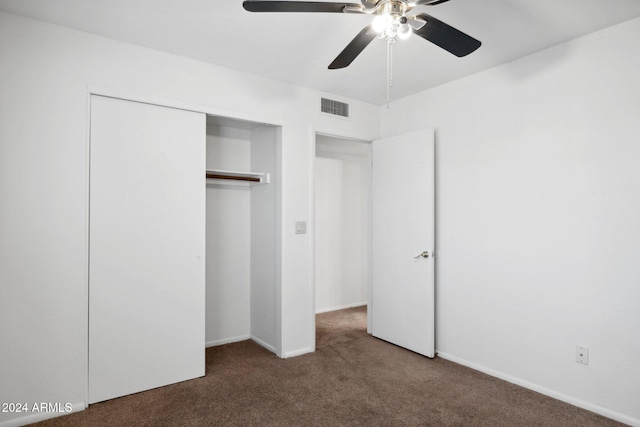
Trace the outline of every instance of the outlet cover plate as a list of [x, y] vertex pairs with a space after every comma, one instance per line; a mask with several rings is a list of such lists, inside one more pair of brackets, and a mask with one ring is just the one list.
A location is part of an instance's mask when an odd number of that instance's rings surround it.
[[588, 347], [584, 347], [582, 346], [576, 345], [576, 362], [581, 364], [588, 365], [589, 354], [589, 350]]

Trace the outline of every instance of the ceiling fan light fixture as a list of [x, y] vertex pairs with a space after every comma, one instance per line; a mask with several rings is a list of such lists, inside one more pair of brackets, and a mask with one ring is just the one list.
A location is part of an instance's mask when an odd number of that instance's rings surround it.
[[386, 14], [377, 15], [373, 20], [371, 25], [373, 30], [377, 33], [380, 34], [386, 33], [388, 29], [393, 23], [392, 17]]
[[403, 40], [407, 39], [411, 36], [412, 32], [412, 30], [410, 26], [406, 17], [402, 16], [399, 20], [399, 23], [397, 33], [398, 38], [402, 39]]
[[412, 33], [412, 29], [408, 23], [408, 19], [404, 16], [395, 16], [387, 14], [380, 14], [373, 19], [371, 26], [374, 31], [378, 34], [378, 38], [388, 40], [405, 39], [409, 38]]

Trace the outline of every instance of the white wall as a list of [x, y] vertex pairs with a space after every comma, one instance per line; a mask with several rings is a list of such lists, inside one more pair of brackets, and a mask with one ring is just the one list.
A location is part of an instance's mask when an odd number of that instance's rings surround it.
[[[294, 235], [294, 221], [311, 219], [311, 176], [315, 130], [322, 128], [330, 133], [370, 140], [377, 136], [379, 109], [369, 104], [348, 100], [352, 116], [350, 120], [337, 119], [318, 113], [321, 94], [286, 84], [60, 27], [2, 13], [0, 17], [0, 329], [0, 402], [69, 402], [81, 409], [86, 399], [87, 312], [88, 130], [88, 91], [94, 87], [136, 98], [166, 100], [193, 106], [209, 114], [282, 125], [281, 241], [281, 294], [277, 303], [281, 307], [279, 355], [290, 356], [313, 350], [314, 304], [310, 235]], [[0, 413], [0, 423], [16, 419], [22, 415]]]
[[[210, 346], [250, 338], [250, 262], [251, 238], [250, 187], [219, 184], [208, 184], [206, 188], [207, 207], [206, 240], [206, 344]], [[207, 169], [218, 169], [238, 171], [250, 171], [251, 149], [250, 142], [251, 134], [250, 130], [212, 124], [207, 124]]]
[[[436, 234], [437, 240], [436, 289], [436, 347], [440, 355], [635, 425], [640, 425], [640, 267], [640, 172], [640, 78], [640, 18], [393, 103], [389, 110], [382, 108], [382, 135], [387, 136], [429, 126], [436, 128]], [[590, 347], [589, 366], [575, 363], [575, 344]]]
[[281, 149], [281, 129], [273, 126], [258, 126], [251, 131], [251, 171], [269, 174], [270, 183], [265, 185], [256, 185], [251, 188], [251, 247], [249, 252], [251, 260], [251, 323], [251, 338], [265, 347], [275, 352], [281, 345], [277, 332], [282, 326], [276, 311], [278, 299], [282, 298], [277, 284], [280, 280], [279, 271], [276, 264], [277, 256], [281, 249], [279, 238], [282, 230], [278, 220], [281, 214], [281, 195], [279, 190], [281, 183], [280, 168], [278, 159]]
[[322, 135], [318, 135], [316, 141], [315, 180], [315, 204], [316, 243], [315, 268], [316, 312], [322, 312], [363, 305], [367, 304], [367, 295], [369, 264], [369, 175], [370, 171], [369, 144]]

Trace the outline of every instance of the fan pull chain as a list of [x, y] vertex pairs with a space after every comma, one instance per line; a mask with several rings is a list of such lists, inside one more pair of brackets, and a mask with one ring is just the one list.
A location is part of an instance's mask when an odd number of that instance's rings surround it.
[[387, 103], [387, 110], [390, 106], [390, 89], [393, 85], [393, 63], [392, 59], [393, 53], [393, 49], [392, 47], [395, 42], [395, 38], [391, 37], [387, 39], [387, 95], [386, 99]]

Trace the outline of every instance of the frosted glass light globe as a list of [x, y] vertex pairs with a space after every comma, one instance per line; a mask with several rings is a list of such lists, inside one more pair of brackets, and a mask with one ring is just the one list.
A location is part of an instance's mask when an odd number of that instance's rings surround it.
[[373, 19], [372, 24], [372, 28], [375, 32], [379, 34], [383, 32], [387, 29], [389, 20], [389, 16], [387, 15], [378, 15]]

